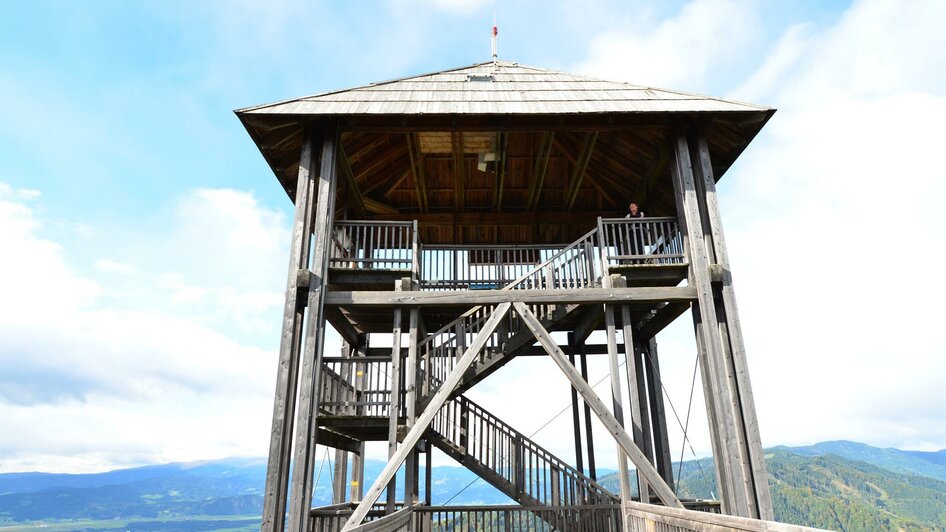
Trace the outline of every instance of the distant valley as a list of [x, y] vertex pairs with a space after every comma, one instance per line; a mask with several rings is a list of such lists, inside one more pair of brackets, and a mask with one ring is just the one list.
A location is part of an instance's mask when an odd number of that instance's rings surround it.
[[[266, 462], [259, 459], [229, 459], [204, 462], [171, 464], [80, 475], [33, 473], [0, 474], [0, 530], [14, 532], [32, 530], [56, 531], [75, 530], [259, 530]], [[776, 517], [780, 521], [839, 530], [946, 530], [946, 451], [920, 452], [878, 448], [854, 442], [838, 441], [803, 447], [776, 447], [766, 451]], [[433, 467], [433, 504], [442, 504], [452, 498], [451, 504], [509, 504], [508, 498], [461, 467]], [[715, 493], [714, 469], [711, 459], [675, 464], [675, 471], [683, 472], [678, 487], [680, 497], [713, 498]], [[326, 465], [315, 490], [316, 505], [331, 503], [330, 468]], [[366, 482], [370, 482], [380, 471], [384, 463], [370, 460], [366, 467]], [[617, 475], [601, 473], [601, 483], [616, 492], [618, 488]]]

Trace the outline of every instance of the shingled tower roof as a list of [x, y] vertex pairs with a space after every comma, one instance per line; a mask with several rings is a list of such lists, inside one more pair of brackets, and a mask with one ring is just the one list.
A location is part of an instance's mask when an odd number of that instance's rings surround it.
[[750, 104], [682, 92], [609, 81], [502, 61], [482, 63], [456, 69], [409, 77], [238, 110], [237, 114], [344, 115], [497, 114], [501, 115], [615, 113], [694, 112], [766, 112], [772, 109]]

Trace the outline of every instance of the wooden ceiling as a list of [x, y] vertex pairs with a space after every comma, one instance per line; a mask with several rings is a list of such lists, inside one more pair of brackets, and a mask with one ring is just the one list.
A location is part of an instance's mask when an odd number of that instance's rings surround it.
[[[637, 199], [648, 216], [674, 215], [675, 205], [670, 177], [670, 131], [701, 129], [706, 135], [717, 180], [722, 176], [772, 115], [775, 109], [682, 93], [603, 81], [503, 62], [480, 65], [239, 110], [238, 116], [290, 197], [294, 198], [303, 135], [307, 128], [337, 127], [340, 143], [336, 218], [355, 219], [419, 220], [422, 242], [445, 244], [567, 243], [593, 228], [597, 217], [623, 216], [629, 199]], [[488, 73], [488, 83], [470, 76]]]

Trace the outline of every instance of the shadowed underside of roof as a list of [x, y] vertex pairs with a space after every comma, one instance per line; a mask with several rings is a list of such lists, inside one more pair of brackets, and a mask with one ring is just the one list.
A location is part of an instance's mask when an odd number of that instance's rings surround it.
[[330, 121], [338, 125], [340, 144], [338, 218], [419, 219], [425, 241], [443, 243], [489, 243], [564, 242], [590, 228], [597, 216], [621, 215], [629, 198], [637, 198], [651, 215], [676, 213], [669, 168], [671, 131], [681, 128], [704, 129], [718, 180], [772, 115], [775, 109], [732, 101], [596, 79], [504, 62], [489, 62], [458, 69], [389, 81], [238, 110], [238, 115], [291, 198], [294, 194], [304, 127]]

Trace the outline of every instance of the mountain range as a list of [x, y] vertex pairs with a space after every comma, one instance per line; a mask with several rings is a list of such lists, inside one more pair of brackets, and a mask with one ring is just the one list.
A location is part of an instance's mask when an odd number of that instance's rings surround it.
[[[157, 465], [92, 474], [0, 473], [0, 526], [6, 532], [84, 530], [258, 530], [266, 468], [265, 459], [236, 459]], [[924, 452], [884, 449], [849, 441], [836, 441], [801, 447], [773, 447], [766, 453], [776, 517], [779, 521], [839, 530], [946, 530], [946, 451]], [[440, 466], [431, 469], [433, 504], [508, 504], [513, 502], [463, 467]], [[677, 487], [680, 497], [715, 499], [715, 477], [712, 459], [701, 459], [673, 465], [680, 474]], [[316, 506], [331, 503], [331, 464], [326, 463], [318, 476], [314, 497]], [[365, 481], [369, 483], [381, 472], [384, 462], [367, 461]], [[617, 493], [617, 474], [599, 471], [600, 483]]]

